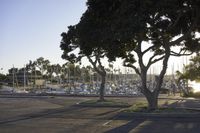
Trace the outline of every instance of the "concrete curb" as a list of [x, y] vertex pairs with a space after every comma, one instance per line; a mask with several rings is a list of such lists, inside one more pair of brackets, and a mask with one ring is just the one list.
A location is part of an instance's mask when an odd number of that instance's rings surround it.
[[132, 113], [132, 112], [130, 113], [126, 112], [122, 112], [118, 114], [118, 117], [126, 118], [130, 118], [135, 117], [133, 118], [137, 117], [138, 119], [138, 117], [142, 118], [140, 117], [145, 118], [143, 117], [148, 118], [153, 118], [151, 117], [156, 118], [200, 118], [200, 113], [140, 113], [136, 112]]
[[199, 111], [200, 114], [200, 108], [194, 108], [182, 107], [175, 107], [175, 109], [182, 109], [194, 111]]

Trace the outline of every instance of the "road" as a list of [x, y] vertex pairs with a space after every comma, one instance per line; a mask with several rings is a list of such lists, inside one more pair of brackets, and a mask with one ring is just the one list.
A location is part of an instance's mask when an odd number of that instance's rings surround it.
[[[99, 108], [95, 107], [82, 107], [76, 106], [76, 103], [90, 99], [96, 99], [91, 97], [29, 97], [31, 98], [25, 97], [27, 98], [0, 98], [0, 133], [17, 133], [15, 132], [24, 133], [76, 133], [136, 133], [200, 133], [200, 119], [198, 118], [143, 118], [134, 117], [128, 118], [122, 118], [117, 115], [122, 108], [108, 108], [103, 107]], [[143, 98], [135, 97], [137, 98], [124, 98], [115, 98], [115, 100], [125, 101], [133, 104], [135, 102], [139, 100], [143, 100]]]

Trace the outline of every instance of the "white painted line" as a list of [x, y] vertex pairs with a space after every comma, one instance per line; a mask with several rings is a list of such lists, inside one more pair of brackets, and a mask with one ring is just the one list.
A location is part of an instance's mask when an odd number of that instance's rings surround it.
[[[115, 116], [113, 119], [108, 121], [103, 124], [103, 126], [106, 126], [107, 125], [117, 118], [119, 116]], [[114, 113], [120, 112], [124, 109], [120, 109], [116, 112]]]
[[106, 122], [102, 125], [105, 126], [112, 122], [114, 120], [110, 120]]

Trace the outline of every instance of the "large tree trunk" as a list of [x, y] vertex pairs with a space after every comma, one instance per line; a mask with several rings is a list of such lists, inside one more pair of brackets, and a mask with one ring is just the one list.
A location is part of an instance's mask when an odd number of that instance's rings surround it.
[[106, 78], [106, 74], [101, 74], [101, 84], [100, 88], [99, 92], [100, 90], [99, 101], [104, 101], [105, 99], [104, 100], [105, 90], [105, 84]]
[[147, 88], [147, 69], [142, 68], [144, 69], [143, 70], [141, 76], [142, 87], [141, 90], [145, 97], [148, 103], [148, 110], [154, 110], [158, 108], [158, 94], [156, 90], [152, 91]]
[[159, 92], [161, 88], [163, 77], [160, 77], [160, 76], [156, 78], [155, 83], [156, 81], [156, 86], [155, 88], [151, 88], [154, 90], [150, 90], [147, 86], [147, 72], [144, 68], [141, 76], [142, 87], [141, 90], [142, 88], [142, 93], [143, 93], [148, 103], [148, 109], [149, 111], [154, 110], [158, 108], [158, 98]]
[[150, 93], [145, 95], [146, 98], [148, 103], [148, 109], [149, 111], [154, 110], [158, 108], [158, 94], [154, 93], [156, 92], [152, 92]]

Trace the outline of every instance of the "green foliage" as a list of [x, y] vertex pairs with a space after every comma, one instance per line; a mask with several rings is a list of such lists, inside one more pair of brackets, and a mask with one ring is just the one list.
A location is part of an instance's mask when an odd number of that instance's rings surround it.
[[[107, 52], [107, 56], [112, 60], [116, 57], [121, 57], [126, 58], [128, 51], [133, 51], [139, 41], [151, 41], [156, 47], [151, 50], [157, 50], [154, 52], [159, 52], [164, 51], [162, 47], [166, 42], [166, 40], [172, 40], [172, 38], [181, 34], [188, 34], [184, 41], [180, 41], [172, 45], [181, 45], [186, 46], [186, 49], [195, 51], [199, 50], [198, 39], [196, 39], [194, 35], [188, 33], [188, 31], [199, 31], [199, 27], [195, 25], [199, 25], [199, 16], [197, 11], [199, 7], [199, 1], [194, 0], [194, 1], [167, 0], [164, 1], [146, 0], [141, 1], [137, 0], [98, 0], [94, 1], [92, 0], [88, 0], [87, 4], [89, 9], [84, 14], [80, 23], [83, 22], [81, 30], [85, 31], [84, 34], [85, 39], [90, 42], [95, 41], [95, 43], [90, 43], [93, 45], [101, 45]], [[193, 24], [194, 28], [191, 28]]]
[[9, 78], [5, 75], [0, 73], [0, 82], [2, 82], [8, 79]]
[[192, 92], [187, 93], [189, 94], [184, 94], [183, 97], [189, 97], [200, 98], [200, 92], [194, 92], [196, 93]]
[[193, 80], [196, 79], [200, 79], [200, 55], [198, 55], [190, 59], [191, 63], [187, 66], [186, 67], [186, 76], [187, 74], [189, 78]]
[[180, 74], [179, 72], [180, 78], [185, 79], [196, 80], [200, 80], [200, 56], [198, 53], [197, 55], [191, 58], [190, 60], [190, 64], [189, 64], [183, 68], [185, 69], [185, 70], [183, 74]]
[[82, 106], [86, 106], [97, 107], [95, 106], [102, 107], [129, 107], [130, 105], [128, 103], [122, 102], [111, 100], [106, 100], [102, 101], [96, 100], [87, 100], [89, 101], [85, 101], [78, 104]]
[[55, 83], [58, 82], [58, 78], [62, 78], [64, 80], [68, 80], [70, 77], [70, 80], [82, 80], [84, 77], [84, 81], [88, 82], [90, 79], [90, 72], [91, 68], [90, 66], [84, 67], [80, 67], [80, 65], [74, 64], [68, 62], [62, 65], [62, 66], [59, 64], [51, 64], [49, 60], [42, 57], [41, 57], [32, 62], [31, 60], [26, 64], [25, 68], [11, 68], [8, 70], [9, 74], [7, 75], [0, 74], [0, 82], [8, 81], [12, 81], [13, 74], [14, 72], [14, 76], [19, 82], [19, 78], [23, 78], [24, 74], [24, 70], [25, 72], [26, 79], [32, 82], [36, 79], [34, 78], [42, 78], [46, 80], [50, 81], [50, 80]]
[[9, 74], [16, 73], [18, 72], [18, 68], [11, 68], [8, 70]]
[[39, 69], [43, 75], [44, 71], [46, 71], [49, 65], [50, 65], [50, 61], [43, 58], [44, 57], [39, 57], [41, 58], [35, 59], [37, 60], [33, 62], [35, 68], [36, 67], [39, 68]]
[[147, 109], [147, 103], [143, 102], [139, 102], [137, 103], [136, 103], [126, 110], [124, 111], [129, 112], [145, 112]]
[[162, 114], [162, 113], [166, 114], [170, 114], [174, 113], [172, 114], [177, 113], [175, 114], [182, 113], [194, 113], [199, 111], [188, 110], [183, 108], [176, 108], [164, 107], [160, 107], [155, 110], [148, 110], [147, 105], [148, 104], [143, 102], [139, 102], [137, 103], [136, 103], [127, 109], [126, 109], [122, 112], [135, 113], [157, 113]]
[[[97, 59], [92, 64], [94, 65], [100, 58], [107, 57], [111, 61], [115, 61], [117, 57], [124, 59], [124, 65], [133, 68], [141, 78], [143, 87], [142, 92], [146, 95], [154, 94], [155, 99], [161, 87], [164, 75], [166, 72], [168, 60], [171, 55], [180, 56], [189, 51], [196, 52], [200, 51], [199, 39], [195, 37], [195, 33], [200, 31], [200, 18], [199, 14], [200, 4], [200, 0], [164, 0], [160, 1], [156, 0], [88, 0], [87, 5], [88, 7], [86, 11], [82, 16], [80, 22], [76, 25], [68, 27], [69, 29], [67, 33], [61, 33], [62, 39], [60, 47], [63, 51], [62, 57], [72, 62], [80, 61], [81, 58], [85, 56], [95, 57]], [[163, 67], [158, 78], [156, 88], [154, 92], [150, 92], [146, 84], [147, 72], [150, 66], [163, 59]], [[143, 59], [144, 55], [149, 52], [152, 52], [152, 56], [147, 59]], [[174, 46], [180, 46], [180, 52], [176, 52], [171, 48]], [[143, 51], [143, 45], [148, 43], [148, 48]], [[79, 48], [79, 53], [76, 55], [72, 52]], [[137, 61], [140, 68], [136, 68], [135, 64]], [[134, 58], [136, 54], [138, 58]]]

